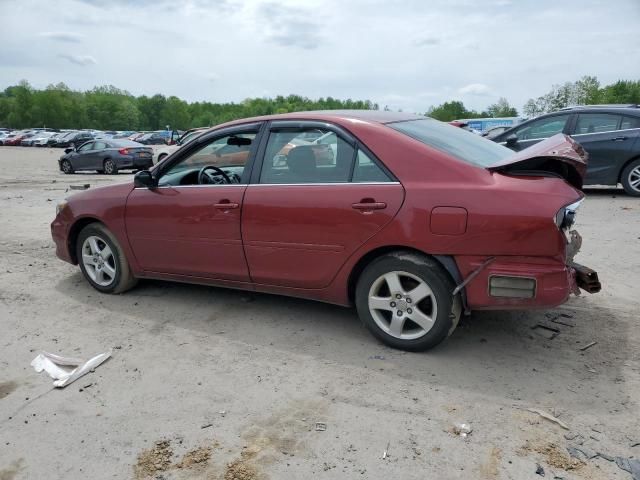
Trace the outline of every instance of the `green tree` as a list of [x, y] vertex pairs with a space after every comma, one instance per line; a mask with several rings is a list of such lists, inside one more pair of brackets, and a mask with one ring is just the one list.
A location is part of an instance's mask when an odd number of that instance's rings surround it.
[[441, 121], [450, 121], [458, 119], [477, 118], [481, 117], [483, 115], [473, 110], [467, 110], [463, 103], [460, 101], [449, 101], [437, 106], [430, 107], [426, 114], [426, 115]]
[[498, 101], [494, 104], [490, 105], [487, 109], [488, 116], [496, 118], [499, 117], [514, 117], [518, 115], [518, 113], [516, 109], [510, 105], [507, 99], [501, 96]]

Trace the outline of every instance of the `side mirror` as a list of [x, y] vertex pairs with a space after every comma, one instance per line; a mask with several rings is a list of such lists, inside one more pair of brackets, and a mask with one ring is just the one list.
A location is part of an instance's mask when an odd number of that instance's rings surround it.
[[151, 172], [148, 170], [144, 170], [135, 174], [134, 179], [134, 188], [147, 188], [152, 189], [157, 187], [157, 180], [153, 177]]
[[513, 147], [515, 147], [518, 142], [518, 137], [514, 134], [513, 134], [506, 138], [506, 146], [510, 148]]
[[75, 150], [72, 148], [67, 148], [64, 150], [65, 154], [67, 154], [72, 152]]

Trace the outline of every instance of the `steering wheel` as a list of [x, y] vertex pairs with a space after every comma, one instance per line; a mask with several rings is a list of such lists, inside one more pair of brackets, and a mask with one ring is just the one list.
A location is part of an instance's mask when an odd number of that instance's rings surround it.
[[[208, 165], [201, 168], [198, 173], [198, 184], [231, 184], [232, 182], [228, 175], [224, 171], [218, 167], [210, 165]], [[209, 172], [210, 169], [214, 172]]]

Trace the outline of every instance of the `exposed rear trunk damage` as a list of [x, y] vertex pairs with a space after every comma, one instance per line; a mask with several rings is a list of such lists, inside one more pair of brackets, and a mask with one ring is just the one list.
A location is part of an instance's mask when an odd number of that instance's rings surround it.
[[517, 153], [500, 163], [487, 168], [487, 170], [515, 175], [556, 176], [565, 179], [569, 184], [578, 189], [582, 188], [584, 176], [587, 168], [588, 154], [579, 144], [569, 137], [563, 134], [558, 134]]

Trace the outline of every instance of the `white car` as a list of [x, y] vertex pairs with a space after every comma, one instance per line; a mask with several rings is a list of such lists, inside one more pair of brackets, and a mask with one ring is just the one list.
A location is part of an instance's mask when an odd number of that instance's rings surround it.
[[40, 147], [48, 146], [47, 145], [48, 140], [53, 136], [58, 134], [54, 132], [43, 131], [30, 139], [31, 141], [31, 146]]
[[177, 150], [197, 137], [207, 129], [207, 127], [201, 127], [188, 130], [172, 145], [162, 146], [159, 148], [154, 148], [153, 163], [156, 164], [164, 159]]

